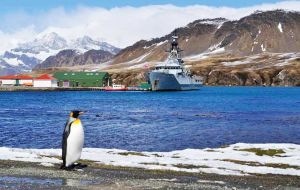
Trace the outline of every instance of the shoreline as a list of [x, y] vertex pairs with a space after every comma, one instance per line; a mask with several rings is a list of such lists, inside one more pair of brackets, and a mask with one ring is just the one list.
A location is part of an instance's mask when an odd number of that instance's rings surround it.
[[[69, 91], [105, 91], [104, 88], [105, 87], [69, 87], [45, 88], [29, 87], [25, 87], [21, 86], [17, 87], [13, 86], [15, 87], [0, 87], [0, 92], [50, 92]], [[299, 86], [204, 86], [201, 88], [206, 87], [226, 87], [230, 88], [241, 87], [251, 87], [256, 88], [254, 87], [261, 88], [299, 88]], [[145, 90], [134, 89], [126, 91], [139, 91], [148, 92], [152, 90]]]
[[38, 163], [5, 160], [0, 160], [0, 189], [62, 189], [123, 189], [197, 189], [222, 189], [226, 188], [233, 189], [273, 189], [300, 188], [300, 176], [272, 175], [268, 174], [264, 175], [236, 176], [211, 174], [178, 172], [158, 170], [148, 170], [136, 168], [129, 168], [100, 165], [96, 167], [91, 165], [84, 169], [72, 171], [64, 171], [59, 169], [60, 164], [56, 164], [52, 167], [43, 166]]

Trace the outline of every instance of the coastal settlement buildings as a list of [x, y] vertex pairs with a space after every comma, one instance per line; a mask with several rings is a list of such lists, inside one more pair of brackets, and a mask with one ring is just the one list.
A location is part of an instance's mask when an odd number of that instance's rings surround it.
[[32, 86], [33, 84], [33, 77], [28, 75], [9, 75], [7, 76], [0, 76], [0, 86]]
[[18, 75], [0, 76], [0, 86], [10, 87], [15, 86], [30, 86], [38, 88], [45, 88], [68, 87], [104, 87], [112, 83], [109, 75], [107, 72], [57, 72], [52, 75], [45, 74], [35, 77], [27, 75]]

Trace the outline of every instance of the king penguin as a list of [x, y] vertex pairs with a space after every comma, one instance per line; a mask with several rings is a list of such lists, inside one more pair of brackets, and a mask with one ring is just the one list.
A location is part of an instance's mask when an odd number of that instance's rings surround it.
[[75, 162], [79, 160], [80, 159], [83, 146], [84, 142], [84, 133], [83, 126], [78, 116], [84, 113], [80, 111], [72, 111], [68, 120], [66, 123], [63, 134], [62, 149], [62, 156], [63, 164], [61, 168], [62, 169], [68, 169], [73, 168]]

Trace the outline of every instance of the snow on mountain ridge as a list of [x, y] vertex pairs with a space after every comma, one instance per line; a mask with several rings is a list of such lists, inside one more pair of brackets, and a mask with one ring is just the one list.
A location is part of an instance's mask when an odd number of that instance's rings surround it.
[[[30, 52], [31, 56], [36, 56], [34, 55], [35, 53], [37, 58], [43, 60], [50, 56], [55, 54], [62, 50], [67, 49], [74, 49], [79, 50], [83, 53], [87, 51], [92, 49], [109, 51], [110, 52], [114, 54], [116, 54], [119, 50], [119, 48], [117, 48], [105, 42], [101, 42], [94, 40], [90, 37], [86, 36], [68, 41], [63, 38], [56, 33], [52, 32], [42, 36], [38, 36], [37, 38], [30, 42], [19, 44], [19, 47], [15, 48], [10, 51], [20, 54], [18, 53], [22, 53], [26, 54]], [[47, 56], [40, 56], [37, 54], [43, 54], [43, 52], [45, 53], [49, 53], [49, 55]]]
[[38, 35], [34, 40], [23, 43], [21, 43], [15, 48], [5, 52], [3, 55], [0, 55], [0, 64], [1, 68], [10, 68], [9, 72], [5, 72], [0, 70], [0, 75], [1, 73], [8, 74], [15, 74], [14, 71], [18, 72], [26, 68], [26, 71], [31, 70], [35, 66], [45, 60], [49, 57], [55, 55], [63, 50], [70, 49], [74, 50], [80, 54], [82, 54], [90, 50], [102, 50], [107, 51], [113, 54], [116, 54], [121, 50], [105, 42], [94, 40], [90, 36], [85, 36], [71, 40], [67, 40], [60, 36], [54, 32], [49, 33], [43, 34]]
[[117, 48], [111, 45], [106, 42], [102, 42], [94, 40], [91, 37], [87, 36], [83, 36], [83, 37], [75, 39], [76, 40], [71, 40], [70, 45], [71, 49], [76, 49], [84, 51], [87, 51], [93, 49], [98, 50], [102, 50], [107, 51], [113, 54], [115, 54], [119, 52], [119, 48]]

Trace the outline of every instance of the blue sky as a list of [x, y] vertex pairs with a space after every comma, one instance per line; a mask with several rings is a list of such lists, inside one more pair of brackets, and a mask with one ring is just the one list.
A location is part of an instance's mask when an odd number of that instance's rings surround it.
[[[258, 10], [262, 11], [280, 9], [300, 11], [300, 0], [294, 0], [285, 1], [279, 0], [0, 0], [0, 53], [17, 46], [18, 44], [30, 41], [50, 33], [54, 32], [66, 39], [70, 40], [87, 35], [95, 39], [99, 39], [107, 42], [119, 47], [126, 47], [141, 39], [149, 39], [162, 36], [169, 33], [176, 28], [185, 26], [189, 23], [199, 19], [215, 18], [222, 17], [231, 20], [236, 20], [249, 15]], [[160, 6], [148, 6], [150, 5], [162, 5]], [[119, 7], [116, 9], [112, 8]]]
[[109, 8], [128, 6], [132, 6], [137, 7], [148, 5], [167, 4], [173, 4], [179, 6], [196, 5], [194, 4], [213, 6], [219, 7], [220, 6], [225, 6], [238, 8], [243, 7], [256, 5], [266, 3], [270, 3], [281, 2], [278, 0], [0, 0], [0, 14], [3, 14], [15, 11], [37, 12], [44, 11], [54, 8], [63, 7], [68, 10], [76, 7], [80, 5], [87, 6]]

